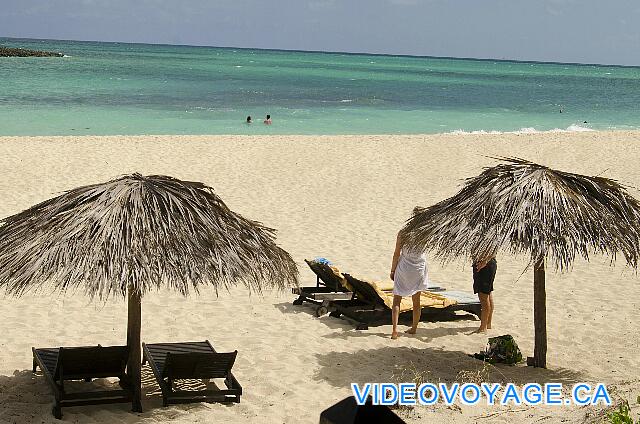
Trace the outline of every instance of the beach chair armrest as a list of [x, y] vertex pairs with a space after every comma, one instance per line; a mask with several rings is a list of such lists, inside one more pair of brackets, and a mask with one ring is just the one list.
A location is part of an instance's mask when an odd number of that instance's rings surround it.
[[229, 372], [228, 375], [225, 380], [225, 384], [228, 389], [233, 390], [237, 390], [241, 395], [242, 393], [242, 388], [241, 386], [235, 377], [232, 373], [233, 372]]

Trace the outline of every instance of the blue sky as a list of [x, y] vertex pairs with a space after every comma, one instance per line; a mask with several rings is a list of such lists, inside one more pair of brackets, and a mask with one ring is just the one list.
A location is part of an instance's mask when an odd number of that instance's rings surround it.
[[640, 0], [334, 0], [34, 0], [2, 0], [0, 11], [0, 36], [15, 37], [179, 44], [422, 55], [591, 63], [640, 65]]

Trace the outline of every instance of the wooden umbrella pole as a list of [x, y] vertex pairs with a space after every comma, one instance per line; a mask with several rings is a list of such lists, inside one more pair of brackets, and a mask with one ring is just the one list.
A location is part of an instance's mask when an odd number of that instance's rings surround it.
[[129, 354], [127, 366], [127, 372], [133, 393], [132, 406], [133, 412], [142, 412], [141, 399], [141, 295], [139, 291], [134, 289], [131, 283], [128, 288], [128, 314], [127, 343]]
[[547, 338], [546, 313], [545, 267], [544, 258], [542, 257], [537, 260], [534, 269], [534, 318], [535, 338], [533, 366], [537, 367], [546, 368]]

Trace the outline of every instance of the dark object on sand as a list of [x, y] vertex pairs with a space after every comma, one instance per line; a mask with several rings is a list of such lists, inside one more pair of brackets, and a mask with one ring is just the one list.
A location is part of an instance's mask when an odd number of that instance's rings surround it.
[[460, 257], [493, 257], [502, 249], [514, 254], [528, 253], [533, 270], [535, 344], [533, 360], [527, 362], [537, 367], [546, 367], [546, 355], [547, 347], [545, 273], [546, 263], [550, 262], [559, 271], [569, 270], [578, 255], [588, 261], [590, 253], [605, 254], [614, 259], [618, 256], [623, 256], [628, 266], [637, 269], [640, 258], [640, 203], [626, 191], [625, 187], [613, 180], [599, 176], [593, 177], [559, 171], [518, 158], [498, 158], [506, 162], [486, 169], [478, 176], [468, 179], [459, 193], [427, 208], [419, 208], [407, 222], [401, 232], [408, 247], [433, 251], [436, 257], [444, 261]]
[[503, 336], [489, 337], [487, 347], [484, 352], [477, 353], [472, 356], [475, 358], [492, 364], [501, 363], [510, 365], [514, 365], [522, 361], [522, 354], [517, 344], [511, 335], [501, 335]]
[[[163, 406], [176, 403], [205, 402], [232, 402], [239, 403], [242, 392], [242, 388], [231, 371], [237, 355], [237, 351], [226, 353], [217, 353], [208, 340], [203, 342], [194, 342], [143, 344], [143, 365], [147, 360], [162, 391], [163, 401]], [[224, 379], [224, 383], [227, 389], [223, 390], [217, 388], [200, 390], [180, 390], [174, 389], [174, 380], [198, 379], [202, 380], [215, 379]]]
[[391, 410], [387, 406], [379, 405], [372, 405], [370, 397], [365, 405], [357, 405], [354, 397], [350, 396], [335, 404], [322, 412], [320, 416], [319, 424], [368, 424], [372, 423], [381, 424], [404, 424], [405, 422]]
[[18, 48], [12, 48], [8, 47], [0, 46], [0, 57], [61, 57], [65, 56], [61, 53], [55, 52], [40, 51]]
[[240, 283], [253, 292], [260, 292], [264, 287], [283, 288], [297, 284], [297, 268], [290, 255], [275, 244], [275, 231], [230, 210], [211, 188], [200, 182], [182, 181], [168, 176], [131, 174], [103, 183], [76, 188], [0, 221], [0, 289], [17, 296], [49, 284], [61, 291], [80, 289], [93, 298], [105, 299], [112, 295], [128, 298], [127, 344], [129, 357], [126, 372], [133, 392], [132, 409], [141, 413], [141, 297], [149, 291], [167, 287], [186, 295], [207, 286], [225, 290]]
[[[41, 369], [54, 393], [55, 399], [55, 404], [51, 411], [56, 419], [62, 419], [61, 407], [126, 402], [131, 402], [133, 398], [130, 381], [125, 372], [128, 355], [128, 350], [126, 346], [111, 346], [107, 347], [95, 346], [96, 347], [46, 348], [32, 348], [33, 356], [33, 370], [35, 374], [37, 366]], [[84, 380], [88, 382], [95, 378], [105, 378], [108, 377], [119, 377], [121, 389], [109, 390], [65, 391], [65, 381], [76, 380]]]

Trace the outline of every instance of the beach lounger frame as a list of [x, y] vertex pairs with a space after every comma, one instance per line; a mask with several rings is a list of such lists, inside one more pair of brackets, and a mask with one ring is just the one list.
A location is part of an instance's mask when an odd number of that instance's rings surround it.
[[327, 264], [305, 259], [305, 261], [309, 267], [316, 275], [316, 286], [310, 286], [293, 288], [291, 291], [299, 297], [293, 301], [293, 305], [301, 305], [306, 302], [319, 305], [316, 309], [316, 316], [322, 316], [328, 312], [329, 302], [340, 300], [353, 300], [355, 294], [344, 287], [341, 280]]
[[[356, 297], [351, 300], [340, 300], [328, 302], [327, 307], [332, 317], [339, 317], [342, 315], [356, 322], [356, 330], [367, 330], [370, 323], [389, 314], [390, 310], [374, 289], [367, 284], [349, 274], [343, 274], [346, 280], [354, 290]], [[439, 289], [438, 293], [443, 296], [454, 298], [457, 303], [441, 308], [429, 307], [429, 306], [421, 308], [423, 312], [437, 312], [446, 313], [461, 310], [480, 317], [480, 304], [478, 300], [474, 299], [468, 294], [460, 292], [451, 292]]]
[[[62, 407], [128, 402], [133, 402], [133, 394], [130, 388], [129, 380], [125, 373], [129, 349], [125, 346], [110, 346], [104, 347], [99, 345], [86, 347], [32, 348], [33, 358], [33, 373], [39, 367], [53, 391], [56, 402], [52, 408], [52, 413], [57, 420], [62, 418]], [[83, 380], [89, 383], [93, 378], [120, 377], [120, 389], [108, 390], [73, 392], [69, 393], [65, 389], [65, 381], [76, 380]]]
[[[237, 355], [237, 350], [229, 353], [218, 353], [207, 339], [203, 342], [155, 343], [151, 344], [143, 343], [143, 365], [148, 362], [161, 389], [163, 398], [163, 406], [177, 403], [208, 402], [230, 402], [239, 403], [242, 392], [242, 388], [231, 371]], [[227, 389], [209, 389], [197, 391], [187, 390], [176, 390], [173, 386], [174, 380], [191, 379], [210, 379], [213, 378], [223, 378]]]

